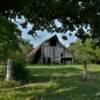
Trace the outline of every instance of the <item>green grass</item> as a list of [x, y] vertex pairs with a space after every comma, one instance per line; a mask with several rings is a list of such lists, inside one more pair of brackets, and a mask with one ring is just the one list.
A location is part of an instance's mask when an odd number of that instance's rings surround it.
[[[30, 73], [32, 73], [32, 77], [33, 76], [30, 82], [30, 84], [27, 84], [23, 86], [14, 88], [4, 89], [0, 89], [0, 100], [100, 100], [100, 65], [89, 65], [88, 68], [88, 74], [89, 72], [88, 80], [83, 80], [82, 77], [83, 69], [82, 65], [33, 65], [35, 66], [30, 65], [26, 67], [30, 70]], [[97, 76], [96, 80], [93, 80], [93, 71], [95, 71]]]

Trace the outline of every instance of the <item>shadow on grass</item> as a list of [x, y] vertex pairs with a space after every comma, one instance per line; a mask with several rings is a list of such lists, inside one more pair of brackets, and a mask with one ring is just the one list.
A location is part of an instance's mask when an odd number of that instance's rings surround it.
[[85, 80], [82, 79], [82, 70], [75, 68], [64, 68], [54, 69], [50, 68], [52, 69], [35, 69], [34, 72], [36, 74], [33, 74], [33, 80], [36, 82], [46, 82], [52, 80], [52, 81], [57, 83], [58, 84], [57, 88], [52, 88], [54, 87], [48, 88], [43, 92], [42, 93], [32, 97], [34, 98], [32, 99], [40, 100], [42, 97], [42, 100], [100, 100], [100, 82], [99, 75], [100, 77], [100, 72], [96, 72], [97, 79], [95, 80], [92, 78], [93, 72], [89, 72], [89, 79]]
[[82, 70], [74, 68], [57, 68], [59, 69], [55, 68], [56, 69], [52, 68], [49, 69], [45, 68], [41, 68], [43, 69], [40, 68], [38, 69], [30, 69], [30, 71], [32, 74], [31, 81], [34, 82], [46, 82], [52, 80], [60, 79], [64, 79], [70, 76], [71, 76], [75, 75], [73, 76], [77, 75], [76, 76], [80, 74], [81, 74]]

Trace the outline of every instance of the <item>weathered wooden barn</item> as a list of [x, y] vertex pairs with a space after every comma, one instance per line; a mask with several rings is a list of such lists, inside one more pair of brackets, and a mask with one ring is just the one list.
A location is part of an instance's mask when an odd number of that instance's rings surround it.
[[72, 64], [73, 62], [73, 57], [67, 49], [68, 48], [64, 48], [66, 47], [62, 45], [56, 35], [51, 38], [42, 43], [39, 47], [33, 49], [27, 56], [27, 61], [33, 63], [42, 63], [43, 64], [48, 63], [51, 64], [49, 63], [64, 64]]

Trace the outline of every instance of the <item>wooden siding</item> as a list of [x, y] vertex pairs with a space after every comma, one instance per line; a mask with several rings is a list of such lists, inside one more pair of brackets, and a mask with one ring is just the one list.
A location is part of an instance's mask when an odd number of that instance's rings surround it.
[[[50, 46], [49, 41], [47, 41], [41, 45], [41, 55], [42, 53], [40, 63], [43, 63], [44, 61], [42, 60], [45, 60], [45, 64], [46, 62], [47, 64], [49, 59], [50, 61], [50, 63], [61, 63], [61, 59], [64, 58], [72, 58], [73, 60], [73, 56], [68, 52], [67, 48], [66, 48], [59, 43], [59, 41], [58, 41], [56, 46]], [[72, 63], [72, 60], [69, 62]]]

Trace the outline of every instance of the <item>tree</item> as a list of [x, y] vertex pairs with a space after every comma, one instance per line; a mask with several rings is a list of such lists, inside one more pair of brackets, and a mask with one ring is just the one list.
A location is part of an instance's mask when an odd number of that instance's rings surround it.
[[[88, 65], [86, 64], [91, 63], [100, 63], [100, 48], [98, 48], [98, 47], [94, 49], [92, 46], [91, 40], [87, 40], [83, 45], [80, 40], [75, 41], [77, 42], [71, 44], [68, 49], [69, 49], [69, 51], [73, 54], [74, 58], [74, 62], [79, 64], [83, 64], [83, 72], [84, 70], [83, 77], [85, 79], [87, 79], [88, 71], [87, 72], [88, 66], [87, 68]], [[94, 70], [93, 77], [95, 80], [96, 78], [96, 74]]]
[[20, 41], [18, 35], [20, 32], [17, 28], [15, 24], [14, 24], [9, 20], [8, 20], [4, 17], [0, 17], [0, 58], [6, 60], [7, 60], [7, 69], [6, 80], [8, 81], [12, 79], [12, 74], [11, 76], [12, 72], [12, 58], [13, 58], [16, 51], [16, 50], [20, 50], [19, 43]]
[[[32, 34], [36, 32], [36, 30], [42, 30], [46, 29], [50, 32], [65, 32], [69, 30], [74, 31], [76, 26], [79, 30], [78, 33], [76, 35], [83, 40], [83, 43], [88, 37], [92, 38], [95, 45], [99, 45], [100, 43], [100, 36], [99, 32], [100, 26], [100, 1], [98, 0], [15, 0], [0, 0], [0, 13], [2, 16], [6, 16], [8, 19], [8, 17], [13, 18], [15, 19], [16, 15], [20, 17], [23, 15], [26, 19], [25, 23], [22, 24], [25, 28], [27, 24], [27, 22], [29, 22], [33, 23], [33, 27], [29, 34]], [[84, 32], [83, 27], [86, 27], [86, 29], [89, 25], [91, 28], [92, 33], [90, 36]], [[57, 27], [55, 23], [55, 19], [56, 19], [62, 23], [62, 27]]]
[[84, 61], [88, 61], [90, 63], [99, 63], [100, 61], [100, 48], [99, 47], [93, 48], [92, 45], [92, 41], [91, 40], [87, 40], [84, 44], [80, 42], [82, 41], [79, 40], [79, 38], [76, 42], [71, 44], [68, 49], [69, 49], [69, 51], [73, 54], [75, 62], [76, 63], [83, 63]]

